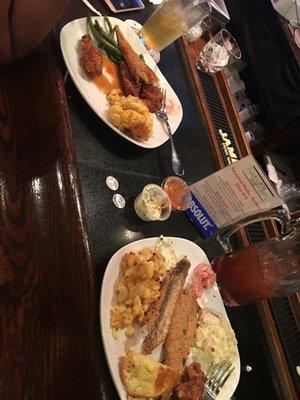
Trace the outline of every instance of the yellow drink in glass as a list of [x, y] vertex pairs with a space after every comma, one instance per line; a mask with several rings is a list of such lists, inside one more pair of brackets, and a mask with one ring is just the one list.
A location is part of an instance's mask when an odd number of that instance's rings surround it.
[[207, 1], [201, 0], [165, 0], [162, 4], [149, 18], [143, 26], [140, 32], [148, 48], [153, 49], [157, 51], [161, 51], [178, 38], [184, 33], [197, 23], [201, 21], [208, 16], [211, 11], [211, 6]]

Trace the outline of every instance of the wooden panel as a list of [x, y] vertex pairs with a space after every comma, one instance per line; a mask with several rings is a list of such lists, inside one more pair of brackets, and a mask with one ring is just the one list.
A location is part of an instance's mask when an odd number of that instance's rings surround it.
[[96, 318], [97, 308], [94, 275], [91, 265], [88, 244], [84, 227], [74, 150], [62, 77], [53, 55], [59, 51], [47, 42], [21, 63], [0, 71], [0, 271], [0, 379], [4, 398], [12, 400], [53, 400], [100, 399], [99, 376], [99, 365]]

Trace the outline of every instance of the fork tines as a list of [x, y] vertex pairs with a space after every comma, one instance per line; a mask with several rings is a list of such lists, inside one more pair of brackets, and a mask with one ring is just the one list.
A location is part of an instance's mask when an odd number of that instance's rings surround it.
[[[216, 397], [234, 370], [235, 368], [230, 361], [226, 360], [218, 364], [214, 365], [207, 376], [207, 380], [205, 385], [208, 392], [212, 392], [213, 395], [212, 398], [216, 398]], [[210, 394], [211, 396], [211, 393], [207, 393]]]

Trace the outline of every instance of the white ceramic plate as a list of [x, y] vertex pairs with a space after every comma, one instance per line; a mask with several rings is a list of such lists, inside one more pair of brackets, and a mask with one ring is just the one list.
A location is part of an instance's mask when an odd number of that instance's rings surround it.
[[[100, 118], [112, 129], [120, 135], [131, 142], [141, 147], [148, 148], [157, 148], [168, 140], [168, 134], [161, 122], [157, 120], [156, 116], [153, 113], [153, 133], [150, 139], [145, 142], [139, 142], [126, 135], [113, 126], [106, 118], [106, 113], [108, 109], [108, 103], [105, 93], [101, 92], [97, 86], [88, 78], [79, 63], [80, 54], [79, 49], [79, 42], [82, 36], [87, 33], [86, 18], [83, 18], [72, 21], [64, 26], [60, 34], [60, 44], [65, 63], [72, 79], [80, 92], [89, 105]], [[160, 87], [167, 89], [167, 109], [172, 133], [174, 133], [181, 122], [183, 113], [181, 104], [176, 94], [159, 69], [145, 48], [139, 40], [136, 34], [128, 24], [114, 17], [109, 17], [112, 26], [118, 25], [125, 36], [135, 51], [139, 54], [143, 54], [145, 61], [158, 77]], [[96, 18], [103, 27], [103, 17], [93, 17], [94, 22]]]
[[[147, 247], [154, 249], [158, 238], [148, 238], [131, 243], [117, 251], [110, 260], [106, 269], [102, 285], [100, 301], [100, 317], [102, 338], [107, 360], [111, 374], [120, 397], [122, 400], [126, 400], [126, 394], [119, 375], [118, 365], [120, 356], [124, 355], [124, 346], [125, 344], [137, 351], [140, 352], [143, 339], [141, 334], [136, 337], [129, 339], [125, 337], [124, 332], [121, 332], [117, 340], [113, 338], [110, 327], [110, 310], [113, 304], [114, 286], [119, 276], [121, 258], [126, 252], [135, 251]], [[187, 282], [191, 278], [194, 268], [200, 263], [210, 264], [203, 250], [194, 243], [185, 239], [179, 238], [171, 237], [178, 260], [186, 255], [192, 264], [187, 278]], [[217, 312], [229, 321], [216, 283], [211, 290], [205, 292], [203, 300], [200, 304], [202, 308], [206, 307], [213, 311]], [[235, 363], [235, 369], [218, 396], [218, 400], [228, 400], [234, 392], [239, 382], [240, 370], [240, 360], [237, 348], [237, 355]], [[152, 354], [153, 358], [159, 361], [162, 348], [160, 345]]]

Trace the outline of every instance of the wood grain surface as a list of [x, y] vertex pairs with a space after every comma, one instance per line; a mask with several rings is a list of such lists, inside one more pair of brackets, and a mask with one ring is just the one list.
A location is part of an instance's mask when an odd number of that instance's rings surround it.
[[20, 63], [0, 71], [0, 376], [2, 395], [5, 400], [53, 400], [100, 399], [99, 365], [98, 342], [97, 302], [87, 240], [83, 220], [80, 191], [78, 186], [74, 152], [63, 82], [54, 54], [58, 54], [58, 50], [49, 39], [35, 52]]

